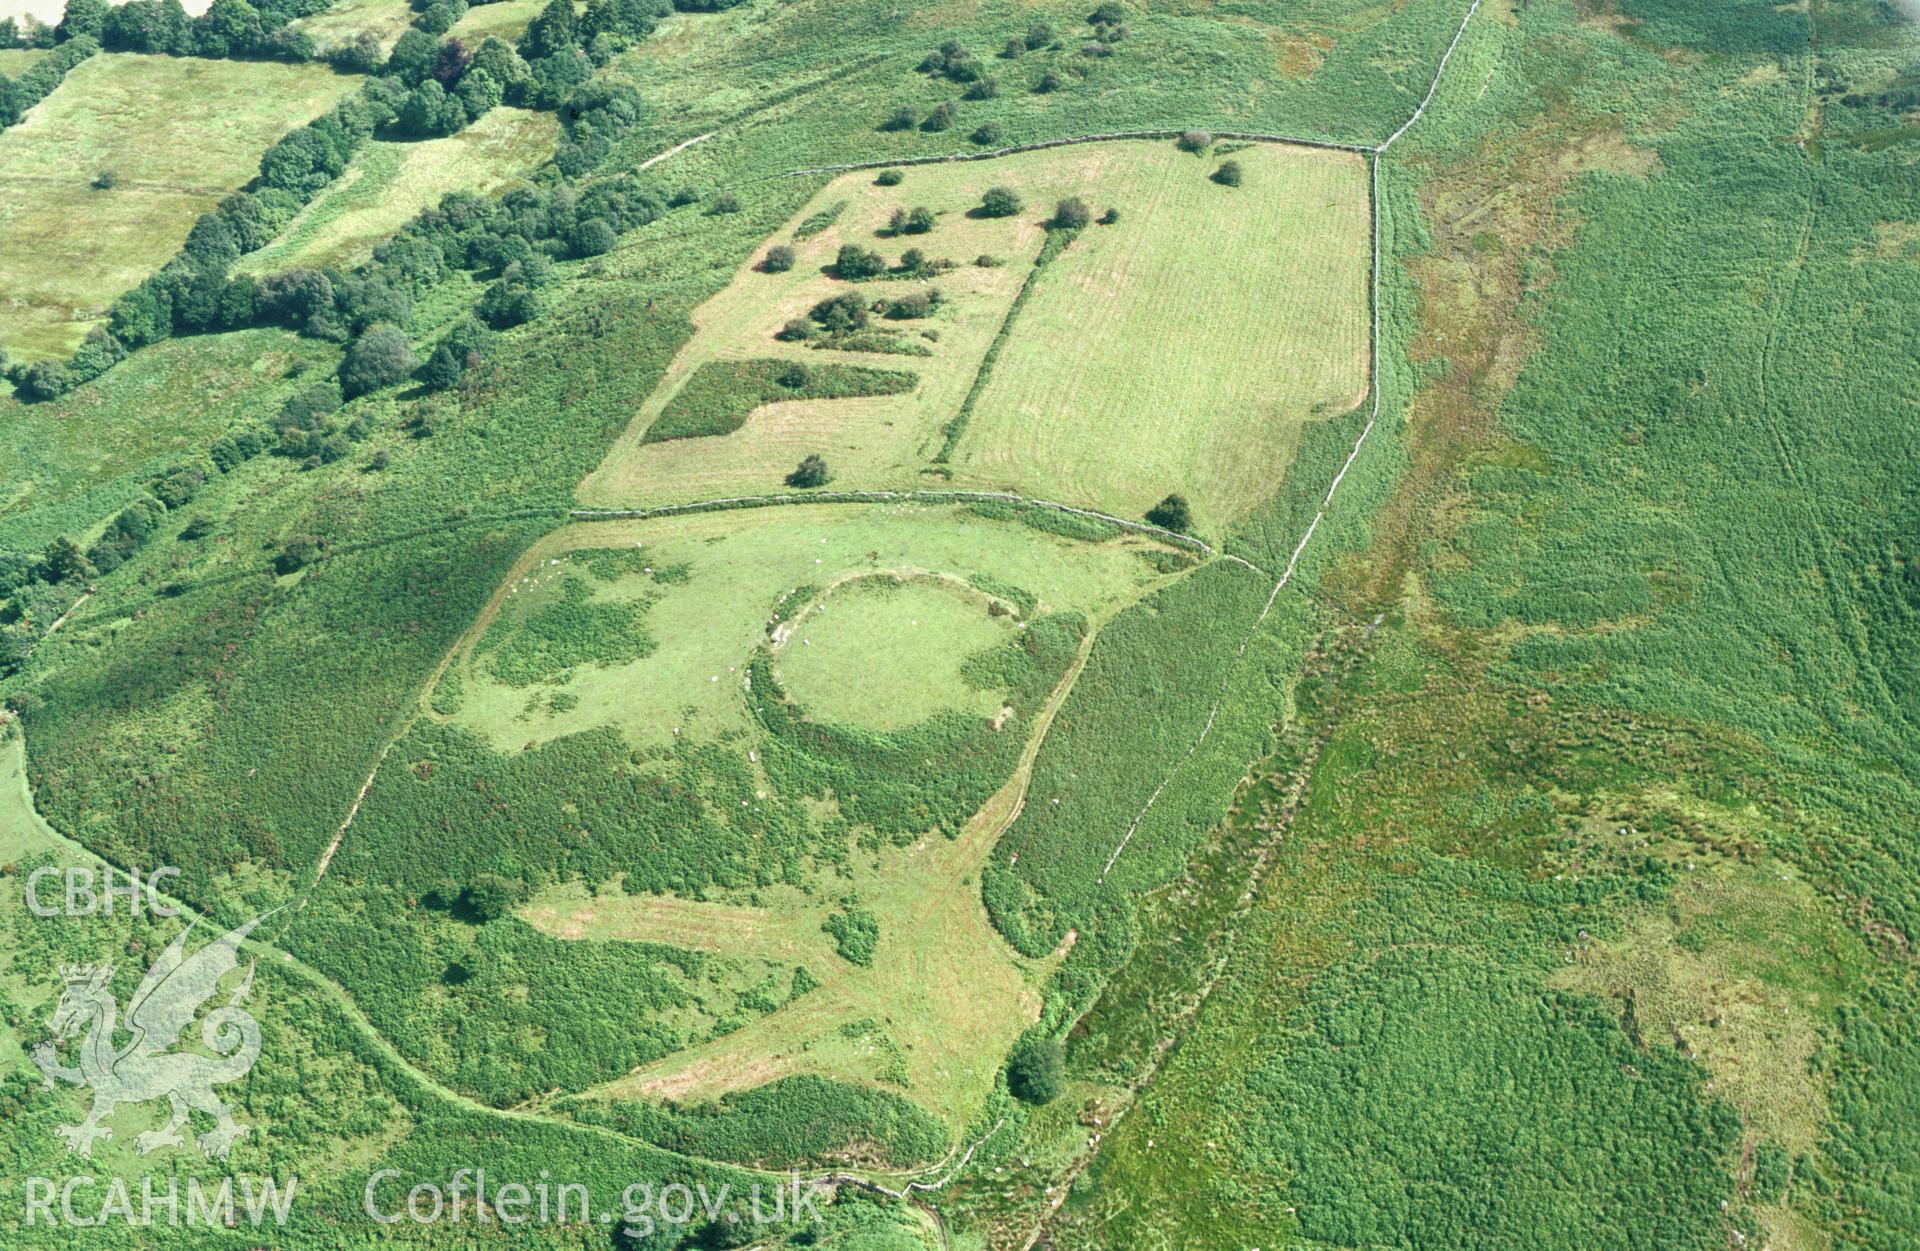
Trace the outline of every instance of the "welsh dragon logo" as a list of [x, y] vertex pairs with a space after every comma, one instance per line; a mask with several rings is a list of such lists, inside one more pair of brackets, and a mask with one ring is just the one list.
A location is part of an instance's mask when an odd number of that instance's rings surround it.
[[174, 1049], [200, 1010], [218, 991], [219, 981], [238, 967], [238, 949], [264, 914], [188, 955], [186, 945], [193, 923], [180, 932], [155, 962], [128, 1003], [124, 1029], [132, 1038], [123, 1048], [114, 1045], [120, 1007], [110, 989], [113, 965], [62, 966], [64, 988], [50, 1023], [56, 1042], [64, 1043], [84, 1031], [76, 1068], [59, 1064], [53, 1043], [38, 1044], [32, 1056], [50, 1090], [59, 1081], [92, 1089], [94, 1101], [82, 1123], [55, 1129], [72, 1152], [90, 1158], [96, 1140], [111, 1138], [112, 1129], [103, 1123], [118, 1105], [168, 1098], [172, 1112], [165, 1127], [137, 1135], [134, 1146], [142, 1154], [185, 1143], [180, 1131], [193, 1110], [214, 1118], [216, 1126], [195, 1140], [206, 1159], [222, 1159], [252, 1127], [238, 1122], [212, 1088], [244, 1077], [258, 1058], [262, 1040], [256, 1019], [240, 1007], [252, 988], [254, 965], [250, 961], [242, 983], [201, 1022], [201, 1039], [212, 1057]]

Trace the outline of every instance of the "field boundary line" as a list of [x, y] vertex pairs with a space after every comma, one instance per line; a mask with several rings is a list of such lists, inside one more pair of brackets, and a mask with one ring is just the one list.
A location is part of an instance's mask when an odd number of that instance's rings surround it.
[[1224, 701], [1226, 690], [1255, 633], [1269, 616], [1281, 590], [1289, 583], [1299, 560], [1324, 517], [1338, 489], [1378, 421], [1381, 408], [1380, 365], [1381, 203], [1379, 169], [1381, 156], [1421, 118], [1433, 100], [1449, 62], [1482, 0], [1472, 0], [1451, 42], [1442, 54], [1425, 96], [1408, 120], [1376, 148], [1366, 149], [1370, 176], [1371, 277], [1369, 294], [1371, 307], [1370, 378], [1371, 406], [1369, 416], [1340, 469], [1336, 472], [1315, 514], [1269, 594], [1266, 603], [1243, 636], [1233, 659], [1222, 678], [1220, 689], [1200, 734], [1154, 789], [1111, 854], [1096, 882], [1102, 885], [1169, 783], [1208, 739]]
[[1218, 549], [1193, 535], [1087, 508], [1005, 492], [962, 490], [922, 490], [900, 491], [874, 489], [808, 493], [723, 497], [696, 502], [629, 509], [575, 509], [568, 512], [569, 519], [584, 522], [622, 520], [645, 520], [679, 515], [787, 505], [911, 503], [929, 504], [976, 503], [1008, 503], [1085, 517], [1156, 537], [1244, 567], [1267, 576], [1268, 571], [1242, 557]]

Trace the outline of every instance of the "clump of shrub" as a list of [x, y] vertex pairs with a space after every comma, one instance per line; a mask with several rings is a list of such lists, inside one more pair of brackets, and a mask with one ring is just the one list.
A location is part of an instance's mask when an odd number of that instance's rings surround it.
[[885, 186], [897, 186], [904, 180], [904, 171], [897, 168], [889, 168], [879, 172], [875, 179], [876, 185]]
[[937, 220], [935, 213], [930, 208], [919, 206], [912, 209], [896, 208], [891, 215], [888, 224], [883, 233], [892, 235], [907, 234], [922, 234], [933, 230]]
[[[822, 929], [834, 938], [838, 953], [849, 962], [862, 967], [870, 967], [873, 962], [879, 935], [879, 921], [869, 908], [845, 907], [830, 916], [822, 925]], [[796, 483], [790, 475], [789, 482], [794, 485], [817, 485], [817, 483]], [[803, 469], [808, 462], [802, 462]], [[808, 460], [818, 460], [817, 456]]]
[[791, 270], [795, 262], [796, 258], [793, 248], [787, 245], [775, 245], [767, 251], [760, 266], [765, 273], [783, 273]]
[[1242, 180], [1242, 169], [1238, 162], [1230, 159], [1222, 163], [1211, 175], [1211, 180], [1220, 185], [1230, 187], [1240, 187]]
[[856, 280], [873, 277], [884, 272], [886, 268], [885, 259], [879, 253], [852, 243], [842, 245], [837, 255], [833, 268], [835, 276], [845, 280]]
[[1056, 229], [1082, 229], [1092, 221], [1091, 210], [1084, 200], [1077, 197], [1070, 197], [1061, 200], [1057, 203], [1055, 212], [1050, 222], [1050, 227]]
[[913, 129], [918, 123], [919, 117], [916, 111], [905, 105], [893, 108], [878, 128], [883, 131], [903, 131]]
[[987, 190], [983, 195], [979, 211], [983, 217], [1006, 217], [1019, 213], [1024, 207], [1023, 201], [1013, 189], [1003, 186], [995, 186]]
[[988, 122], [975, 129], [969, 137], [971, 142], [984, 146], [993, 146], [1000, 145], [1004, 139], [1004, 130], [997, 122]]
[[1098, 220], [1100, 224], [1105, 225], [1117, 224], [1121, 219], [1120, 210], [1116, 207], [1109, 207], [1103, 213]]
[[896, 320], [917, 320], [929, 317], [942, 302], [942, 297], [937, 288], [929, 287], [894, 298], [887, 302], [884, 312], [885, 317]]
[[954, 82], [971, 83], [984, 77], [984, 71], [973, 54], [957, 41], [950, 40], [942, 44], [940, 48], [926, 57], [918, 68], [924, 72], [945, 77]]
[[808, 316], [829, 333], [841, 333], [866, 327], [868, 320], [868, 308], [865, 300], [851, 292], [844, 292], [815, 303]]
[[920, 129], [925, 132], [934, 133], [944, 132], [954, 125], [958, 113], [951, 102], [942, 102], [927, 114], [926, 118], [920, 123]]
[[1196, 129], [1184, 131], [1175, 144], [1180, 150], [1197, 154], [1203, 152], [1213, 144], [1213, 137], [1208, 131]]
[[[805, 456], [785, 480], [787, 485], [802, 489], [814, 489], [826, 484], [832, 479], [825, 458], [816, 452]], [[852, 919], [855, 914], [840, 913], [829, 919], [825, 928], [834, 935], [842, 955], [857, 964], [866, 965], [871, 963], [873, 941], [877, 940], [877, 922], [870, 913], [864, 913], [872, 928], [872, 937], [866, 942], [866, 959], [858, 959], [849, 952], [849, 940], [833, 927], [837, 921], [851, 933], [858, 933], [858, 922]], [[852, 941], [858, 951], [857, 938]]]
[[975, 101], [998, 98], [1001, 91], [1000, 80], [996, 77], [986, 77], [973, 82], [963, 93], [963, 99]]
[[1048, 70], [1037, 79], [1033, 88], [1034, 94], [1047, 94], [1055, 92], [1063, 88], [1065, 84], [1063, 77], [1056, 71]]

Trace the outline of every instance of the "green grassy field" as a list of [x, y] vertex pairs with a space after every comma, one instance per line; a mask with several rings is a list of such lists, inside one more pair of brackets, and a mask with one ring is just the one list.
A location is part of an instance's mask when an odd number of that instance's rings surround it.
[[815, 599], [774, 650], [775, 672], [786, 691], [811, 715], [824, 720], [885, 730], [905, 728], [949, 707], [991, 717], [998, 711], [1001, 692], [966, 681], [967, 662], [1013, 636], [1014, 623], [988, 613], [989, 597], [963, 582], [914, 577], [901, 583], [884, 576], [857, 579]]
[[[1156, 546], [1130, 538], [1093, 546], [977, 517], [958, 509], [824, 505], [573, 526], [535, 547], [489, 606], [485, 634], [471, 637], [450, 671], [462, 694], [451, 721], [484, 735], [502, 750], [609, 725], [639, 745], [712, 740], [751, 724], [742, 694], [747, 665], [779, 621], [801, 605], [795, 594], [813, 588], [805, 602], [828, 608], [804, 634], [787, 633], [777, 661], [779, 673], [798, 663], [795, 698], [819, 715], [801, 692], [839, 672], [857, 672], [865, 648], [879, 645], [905, 667], [932, 667], [904, 706], [931, 710], [961, 705], [990, 718], [999, 708], [991, 692], [970, 691], [958, 677], [962, 655], [941, 655], [946, 641], [987, 640], [999, 633], [979, 600], [978, 619], [937, 638], [869, 640], [854, 622], [842, 628], [837, 594], [817, 599], [823, 589], [880, 574], [965, 578], [983, 574], [1033, 595], [1037, 611], [1103, 615], [1141, 593], [1156, 575], [1136, 553]], [[534, 688], [502, 684], [490, 663], [488, 647], [510, 646], [520, 623], [555, 601], [569, 582], [594, 587], [596, 598], [646, 599], [645, 628], [654, 645], [649, 654], [619, 663], [579, 665]], [[602, 552], [625, 565], [606, 583], [587, 572]], [[829, 697], [829, 707], [872, 709], [871, 697], [847, 691]], [[865, 623], [880, 628], [888, 616]]]
[[45, 50], [29, 48], [0, 48], [0, 75], [12, 78], [17, 76], [45, 55]]
[[[280, 135], [320, 113], [354, 84], [322, 66], [114, 54], [95, 56], [75, 68], [53, 93], [0, 139], [0, 341], [15, 359], [69, 355], [113, 300], [175, 254], [195, 219], [254, 176], [261, 153]], [[91, 185], [103, 170], [118, 179], [110, 190]]]
[[1162, 145], [1129, 155], [1124, 181], [1106, 181], [1088, 196], [1096, 211], [1111, 204], [1123, 213], [1118, 225], [1090, 228], [1041, 273], [951, 460], [956, 482], [1015, 489], [1138, 517], [1170, 491], [1188, 496], [1201, 529], [1219, 533], [1268, 497], [1287, 473], [1303, 423], [1349, 411], [1364, 399], [1367, 373], [1367, 184], [1360, 158], [1262, 144], [1229, 155], [1245, 169], [1242, 187], [1225, 188], [1206, 177], [1222, 157], [1195, 158]]
[[[1171, 490], [1195, 500], [1202, 524], [1222, 528], [1271, 495], [1285, 475], [1303, 422], [1349, 410], [1365, 390], [1365, 167], [1356, 159], [1269, 144], [1237, 151], [1249, 183], [1236, 191], [1208, 181], [1213, 165], [1161, 143], [1114, 143], [1024, 153], [986, 163], [911, 168], [899, 186], [879, 186], [870, 172], [845, 175], [824, 187], [772, 242], [790, 242], [797, 255], [791, 272], [770, 275], [748, 265], [695, 315], [699, 330], [603, 465], [580, 486], [582, 502], [609, 507], [778, 491], [780, 478], [804, 453], [824, 453], [841, 488], [982, 485], [1138, 516]], [[730, 436], [647, 445], [644, 432], [705, 361], [748, 357], [902, 365], [920, 374], [921, 384], [905, 397], [769, 404]], [[851, 285], [868, 299], [928, 286], [946, 301], [927, 322], [876, 322], [928, 356], [867, 353], [782, 342], [774, 336], [787, 321]], [[948, 470], [933, 463], [1039, 251], [1054, 203], [1073, 194], [1121, 212], [1119, 224], [1090, 226], [1038, 277]], [[848, 285], [824, 272], [846, 243], [876, 248], [892, 262], [909, 246], [955, 267], [924, 279]], [[893, 209], [924, 205], [938, 215], [926, 234], [879, 237]], [[1010, 186], [1027, 208], [1004, 219], [970, 215], [986, 187]], [[1220, 255], [1241, 255], [1260, 281], [1208, 263]], [[834, 220], [802, 239], [799, 225], [817, 215]], [[984, 254], [1005, 262], [991, 268], [973, 263]]]
[[471, 7], [449, 31], [449, 35], [475, 45], [490, 36], [511, 44], [517, 42], [527, 26], [544, 6], [536, 0], [495, 0], [495, 2]]
[[411, 142], [372, 141], [360, 147], [346, 173], [306, 206], [274, 241], [242, 258], [242, 271], [263, 274], [292, 266], [349, 267], [367, 259], [373, 248], [425, 208], [436, 205], [443, 195], [459, 190], [487, 194], [529, 174], [550, 157], [558, 129], [551, 114], [497, 107], [451, 137]]

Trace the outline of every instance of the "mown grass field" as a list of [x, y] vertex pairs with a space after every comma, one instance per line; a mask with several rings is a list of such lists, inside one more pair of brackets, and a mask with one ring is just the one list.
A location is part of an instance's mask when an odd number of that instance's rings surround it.
[[[814, 714], [867, 712], [869, 726], [900, 713], [882, 708], [895, 688], [869, 673], [864, 689], [830, 693], [826, 709], [814, 708], [803, 694], [863, 674], [867, 648], [877, 648], [899, 667], [886, 675], [914, 688], [901, 706], [932, 712], [957, 706], [992, 718], [997, 694], [968, 688], [951, 645], [1000, 636], [979, 599], [978, 619], [917, 638], [900, 636], [890, 612], [866, 622], [840, 622], [847, 605], [827, 590], [879, 575], [967, 578], [983, 575], [1033, 595], [1037, 611], [1104, 615], [1141, 593], [1158, 576], [1137, 554], [1158, 545], [1130, 538], [1089, 545], [944, 507], [817, 505], [575, 525], [536, 546], [488, 608], [486, 632], [470, 637], [450, 671], [462, 694], [450, 718], [506, 750], [610, 725], [636, 744], [662, 747], [677, 740], [708, 741], [751, 725], [742, 689], [754, 651], [805, 602], [815, 608], [778, 648], [777, 672], [797, 666], [791, 694]], [[598, 599], [647, 599], [643, 625], [654, 646], [649, 654], [622, 662], [578, 665], [534, 686], [502, 684], [490, 658], [570, 582], [593, 586]], [[603, 551], [639, 564], [602, 583], [583, 570]], [[869, 638], [862, 626], [887, 632]]]
[[[770, 241], [795, 248], [792, 271], [769, 275], [750, 263], [695, 315], [699, 329], [607, 460], [579, 489], [584, 503], [612, 507], [771, 492], [803, 454], [824, 453], [840, 487], [984, 486], [1137, 516], [1173, 490], [1195, 501], [1203, 524], [1223, 527], [1272, 494], [1284, 476], [1303, 422], [1349, 410], [1365, 390], [1367, 187], [1359, 159], [1270, 144], [1236, 150], [1249, 183], [1235, 190], [1208, 180], [1222, 157], [1196, 158], [1162, 142], [1088, 144], [972, 163], [908, 168], [899, 186], [880, 186], [870, 170], [833, 179]], [[762, 358], [863, 363], [916, 372], [921, 382], [909, 396], [768, 404], [731, 436], [645, 444], [646, 429], [705, 361]], [[775, 332], [819, 301], [849, 289], [870, 300], [932, 286], [947, 301], [927, 320], [874, 323], [926, 355], [845, 351], [779, 341]], [[949, 467], [934, 463], [1042, 244], [1055, 203], [1072, 195], [1120, 212], [1118, 224], [1090, 226], [1037, 278]], [[875, 248], [892, 263], [910, 246], [955, 266], [935, 276], [847, 283], [827, 272], [844, 244]], [[970, 213], [991, 186], [1011, 187], [1026, 205], [1015, 215], [991, 219]], [[924, 234], [883, 235], [893, 210], [920, 206], [934, 210], [937, 224]]]
[[551, 114], [504, 107], [492, 110], [453, 136], [412, 142], [372, 141], [360, 147], [347, 171], [304, 208], [274, 241], [243, 258], [241, 269], [261, 275], [289, 267], [350, 267], [365, 260], [374, 248], [422, 210], [436, 205], [443, 196], [459, 189], [485, 195], [529, 174], [550, 157], [558, 129]]
[[[354, 85], [323, 66], [108, 53], [83, 62], [20, 123], [0, 136], [0, 340], [16, 360], [69, 355], [112, 301], [175, 254], [195, 219], [254, 176], [260, 156], [279, 135], [313, 118]], [[110, 190], [91, 185], [103, 170], [118, 179]]]
[[[1349, 411], [1365, 397], [1368, 347], [1368, 195], [1365, 163], [1356, 156], [1271, 145], [1245, 146], [1197, 157], [1154, 144], [1128, 156], [1124, 180], [1103, 182], [1090, 196], [1096, 213], [1110, 204], [1123, 214], [1117, 225], [1090, 227], [1039, 276], [953, 456], [954, 480], [1092, 504], [1119, 515], [1139, 516], [1170, 491], [1186, 494], [1204, 531], [1222, 531], [1271, 495], [1288, 470], [1303, 423]], [[1245, 170], [1240, 188], [1221, 187], [1207, 176], [1226, 159]]]

